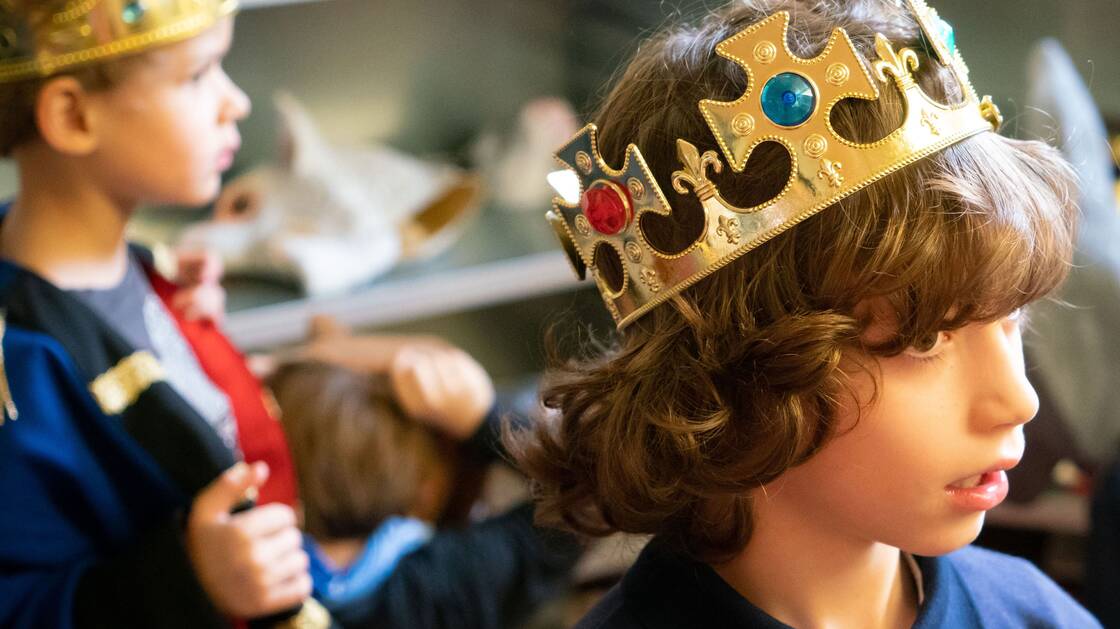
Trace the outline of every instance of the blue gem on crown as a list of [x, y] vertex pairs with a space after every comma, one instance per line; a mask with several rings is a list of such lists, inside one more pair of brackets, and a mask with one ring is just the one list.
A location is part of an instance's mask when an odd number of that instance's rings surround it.
[[950, 54], [955, 54], [956, 50], [955, 33], [953, 27], [946, 21], [938, 16], [936, 22], [937, 36], [942, 40]]
[[786, 127], [795, 127], [804, 123], [811, 117], [815, 108], [817, 98], [812, 84], [802, 75], [790, 72], [785, 72], [776, 75], [767, 81], [761, 92], [761, 107], [766, 116], [776, 124]]
[[146, 12], [143, 2], [140, 0], [133, 0], [124, 6], [121, 13], [123, 21], [127, 24], [133, 25], [140, 21]]

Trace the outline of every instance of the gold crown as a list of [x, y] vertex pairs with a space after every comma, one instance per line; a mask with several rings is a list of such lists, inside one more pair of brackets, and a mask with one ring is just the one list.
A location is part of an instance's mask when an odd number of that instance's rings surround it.
[[[778, 196], [755, 207], [739, 208], [725, 200], [707, 174], [709, 168], [720, 173], [724, 165], [715, 150], [702, 153], [686, 139], [677, 139], [678, 156], [684, 168], [673, 173], [671, 184], [679, 194], [696, 194], [705, 212], [705, 227], [700, 239], [682, 251], [667, 254], [652, 247], [641, 232], [640, 217], [648, 212], [666, 216], [672, 210], [636, 145], [630, 144], [621, 170], [609, 168], [597, 150], [595, 125], [588, 125], [555, 155], [568, 170], [549, 178], [561, 193], [548, 216], [581, 280], [590, 267], [608, 308], [620, 329], [689, 286], [803, 220], [889, 174], [975, 134], [998, 129], [1003, 120], [989, 97], [979, 100], [968, 79], [968, 71], [955, 45], [951, 28], [922, 0], [905, 0], [921, 26], [923, 37], [941, 63], [950, 68], [961, 86], [964, 101], [950, 105], [938, 103], [922, 92], [911, 73], [918, 68], [918, 55], [908, 47], [896, 51], [888, 39], [879, 33], [874, 43], [878, 58], [867, 67], [842, 28], [835, 29], [824, 51], [813, 59], [800, 59], [787, 48], [788, 12], [778, 12], [718, 44], [716, 53], [741, 65], [749, 78], [744, 94], [734, 102], [700, 101], [700, 109], [732, 171], [742, 172], [755, 146], [766, 141], [783, 143], [791, 157], [791, 173]], [[837, 134], [828, 117], [834, 104], [846, 98], [878, 99], [878, 82], [894, 84], [903, 96], [905, 111], [903, 125], [882, 139], [871, 143], [853, 142]], [[613, 272], [604, 276], [599, 263], [610, 264]]]
[[57, 0], [0, 0], [0, 83], [47, 76], [62, 70], [138, 52], [161, 45], [190, 38], [213, 26], [219, 19], [236, 12], [238, 0], [70, 0], [64, 3]]

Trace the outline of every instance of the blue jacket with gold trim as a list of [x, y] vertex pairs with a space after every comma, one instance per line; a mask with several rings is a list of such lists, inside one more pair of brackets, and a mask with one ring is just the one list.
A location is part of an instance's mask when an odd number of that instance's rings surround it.
[[212, 606], [195, 577], [182, 542], [182, 518], [192, 496], [236, 460], [203, 418], [151, 370], [152, 361], [137, 352], [83, 303], [29, 271], [0, 258], [0, 397], [4, 411], [0, 431], [0, 627], [223, 627], [229, 624]]

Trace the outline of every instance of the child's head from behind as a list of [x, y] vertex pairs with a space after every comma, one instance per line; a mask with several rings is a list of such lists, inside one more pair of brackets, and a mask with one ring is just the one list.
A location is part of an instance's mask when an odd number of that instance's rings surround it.
[[[1007, 463], [1022, 453], [1021, 425], [1033, 415], [1037, 401], [1023, 374], [1017, 321], [1009, 316], [1058, 285], [1068, 266], [1074, 213], [1071, 175], [1054, 150], [983, 132], [885, 177], [743, 255], [630, 324], [614, 349], [557, 370], [544, 394], [563, 419], [541, 429], [518, 458], [538, 483], [545, 515], [587, 532], [617, 530], [656, 534], [700, 556], [731, 555], [748, 543], [756, 518], [764, 509], [797, 511], [805, 520], [855, 538], [878, 541], [928, 555], [967, 544], [978, 531], [983, 512], [946, 487]], [[696, 239], [705, 222], [696, 196], [677, 194], [668, 183], [679, 166], [676, 138], [686, 138], [702, 151], [721, 151], [698, 108], [700, 100], [735, 101], [747, 87], [743, 69], [715, 54], [716, 45], [780, 9], [791, 12], [790, 48], [803, 59], [819, 55], [835, 27], [844, 27], [865, 60], [875, 59], [875, 33], [919, 53], [918, 83], [933, 99], [957, 103], [962, 95], [950, 72], [924, 55], [917, 24], [905, 9], [884, 1], [755, 0], [735, 3], [698, 25], [666, 32], [644, 43], [596, 115], [599, 151], [609, 165], [619, 166], [629, 142], [638, 146], [674, 211], [671, 220], [642, 222], [644, 236], [660, 251], [679, 251]], [[740, 207], [751, 207], [778, 194], [788, 177], [791, 159], [782, 147], [764, 144], [756, 148], [742, 173], [710, 174], [723, 196]], [[888, 84], [877, 101], [843, 101], [830, 117], [840, 136], [871, 143], [896, 129], [902, 120], [902, 97]]]
[[268, 381], [275, 395], [296, 469], [304, 515], [304, 529], [320, 540], [363, 538], [369, 535], [383, 519], [393, 515], [408, 515], [431, 521], [438, 520], [449, 496], [455, 451], [450, 441], [407, 417], [395, 402], [388, 379], [318, 362], [300, 362], [282, 366]]
[[[0, 105], [6, 113], [0, 127], [0, 154], [22, 160], [70, 159], [113, 197], [128, 202], [199, 204], [212, 200], [219, 188], [221, 172], [229, 166], [240, 143], [236, 123], [247, 115], [250, 106], [245, 94], [232, 83], [220, 65], [230, 46], [233, 24], [229, 13], [235, 2], [211, 0], [193, 5], [209, 9], [207, 27], [188, 37], [168, 38], [148, 47], [137, 46], [126, 55], [108, 56], [86, 63], [15, 75], [22, 57], [5, 58], [0, 68], [11, 73], [0, 84]], [[49, 2], [14, 1], [2, 8], [4, 21], [20, 26], [33, 42], [18, 43], [30, 53], [42, 53], [40, 47], [93, 31], [93, 40], [110, 19], [101, 13], [112, 9], [117, 3], [100, 3], [86, 13], [76, 13], [71, 4], [53, 0]], [[130, 39], [108, 37], [94, 41], [79, 40], [51, 51], [58, 55], [91, 50], [95, 44], [124, 46]], [[153, 7], [134, 20], [152, 19], [151, 30], [160, 26], [159, 20], [200, 18], [196, 15], [161, 14]]]

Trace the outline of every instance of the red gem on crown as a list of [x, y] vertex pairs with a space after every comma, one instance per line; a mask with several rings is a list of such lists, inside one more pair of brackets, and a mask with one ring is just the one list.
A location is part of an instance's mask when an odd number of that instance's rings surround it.
[[605, 235], [611, 236], [620, 232], [628, 225], [632, 217], [631, 202], [628, 189], [609, 181], [600, 180], [596, 182], [586, 191], [581, 200], [581, 208], [588, 221], [595, 230]]

